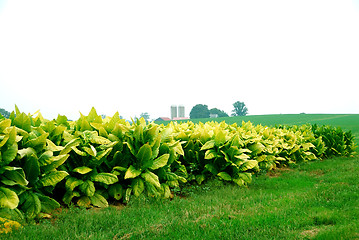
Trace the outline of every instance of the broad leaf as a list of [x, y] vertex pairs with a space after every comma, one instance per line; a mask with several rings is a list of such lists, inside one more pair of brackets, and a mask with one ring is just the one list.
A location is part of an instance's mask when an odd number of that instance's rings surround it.
[[45, 133], [40, 136], [29, 141], [25, 143], [25, 146], [30, 147], [31, 147], [37, 151], [40, 151], [44, 149], [46, 145], [46, 140], [49, 134], [47, 133]]
[[55, 152], [63, 150], [65, 148], [62, 146], [58, 146], [53, 143], [50, 139], [46, 139], [47, 149], [48, 150]]
[[83, 147], [83, 151], [84, 149], [85, 151], [86, 152], [90, 155], [94, 157], [97, 155], [97, 152], [94, 146], [90, 145], [90, 149], [89, 147]]
[[100, 182], [108, 185], [113, 184], [119, 181], [118, 180], [118, 179], [116, 175], [109, 173], [100, 173], [96, 175], [91, 178], [92, 180], [93, 181]]
[[17, 154], [18, 150], [18, 146], [16, 143], [12, 145], [3, 152], [2, 153], [1, 158], [2, 156], [2, 164], [6, 165], [13, 161], [15, 158]]
[[48, 172], [53, 170], [60, 166], [66, 161], [69, 156], [68, 154], [64, 155], [60, 155], [51, 157], [48, 161], [52, 162], [48, 165], [43, 166], [42, 168], [44, 172]]
[[151, 184], [156, 187], [159, 188], [161, 187], [161, 185], [159, 181], [159, 179], [157, 175], [149, 171], [146, 172], [141, 174], [141, 176], [146, 182]]
[[1, 120], [0, 123], [0, 132], [2, 132], [7, 128], [11, 126], [11, 120], [9, 119], [3, 119], [5, 120]]
[[14, 209], [18, 206], [19, 202], [19, 199], [16, 193], [9, 189], [2, 187], [0, 187], [0, 208], [7, 208]]
[[41, 203], [41, 212], [50, 213], [54, 210], [60, 207], [60, 204], [55, 200], [47, 196], [38, 194], [38, 197]]
[[139, 162], [139, 166], [141, 169], [145, 169], [151, 166], [153, 162], [151, 159], [152, 155], [152, 150], [150, 145], [148, 144], [144, 144], [139, 150], [136, 156]]
[[200, 150], [206, 150], [210, 149], [214, 147], [216, 142], [214, 141], [216, 140], [212, 140], [208, 141], [202, 146]]
[[76, 187], [84, 183], [82, 180], [72, 177], [69, 177], [66, 181], [65, 186], [68, 191], [73, 191], [75, 188]]
[[241, 165], [239, 170], [244, 172], [245, 171], [250, 170], [248, 169], [258, 168], [258, 162], [255, 160], [248, 160], [246, 161]]
[[216, 174], [224, 180], [229, 181], [233, 180], [232, 179], [232, 177], [226, 172], [219, 172], [221, 173]]
[[40, 169], [39, 162], [35, 154], [31, 154], [28, 158], [26, 158], [24, 166], [24, 170], [27, 178], [30, 183], [34, 183], [37, 180], [40, 173]]
[[81, 207], [86, 207], [86, 208], [90, 207], [91, 203], [91, 201], [89, 197], [87, 196], [83, 196], [79, 198], [77, 202], [77, 205]]
[[15, 118], [12, 123], [15, 126], [26, 131], [26, 132], [30, 132], [31, 130], [31, 121], [29, 116], [28, 116], [24, 113], [17, 113]]
[[250, 183], [252, 180], [252, 174], [248, 172], [243, 172], [245, 173], [238, 173], [238, 177], [242, 179], [247, 183]]
[[212, 159], [217, 157], [218, 156], [217, 151], [213, 149], [210, 149], [206, 151], [205, 155], [205, 159]]
[[78, 167], [72, 170], [74, 172], [76, 172], [83, 175], [88, 173], [92, 171], [92, 169], [86, 166], [81, 166], [83, 167]]
[[144, 184], [143, 180], [140, 178], [136, 178], [132, 180], [131, 188], [132, 187], [133, 194], [137, 197], [143, 192], [145, 187]]
[[141, 173], [141, 171], [136, 169], [131, 165], [127, 170], [125, 174], [124, 180], [125, 179], [134, 178], [140, 175]]
[[27, 191], [20, 196], [22, 200], [23, 204], [22, 204], [21, 208], [25, 213], [25, 215], [29, 218], [34, 218], [40, 213], [41, 209], [41, 202], [39, 198], [35, 193]]
[[47, 186], [56, 186], [56, 184], [63, 180], [65, 177], [69, 175], [66, 171], [53, 171], [46, 174], [41, 178], [40, 182], [44, 187]]
[[153, 170], [163, 167], [166, 165], [170, 156], [170, 154], [164, 154], [154, 160], [153, 163], [153, 164], [150, 168]]
[[114, 185], [110, 185], [108, 192], [109, 192], [109, 195], [117, 200], [120, 200], [123, 196], [123, 189], [121, 184], [112, 184]]
[[89, 196], [89, 197], [91, 201], [92, 205], [99, 207], [107, 207], [109, 206], [107, 201], [103, 196], [98, 193], [96, 193], [92, 196]]
[[79, 189], [87, 196], [93, 196], [95, 192], [95, 187], [93, 182], [89, 180], [88, 180], [84, 182], [79, 186]]
[[198, 184], [202, 184], [202, 183], [205, 179], [205, 175], [201, 174], [199, 174], [195, 176], [195, 178]]
[[16, 167], [8, 167], [6, 171], [1, 175], [1, 183], [2, 181], [5, 185], [9, 185], [11, 186], [16, 185], [20, 185], [25, 186], [29, 183], [28, 182], [25, 177], [25, 174], [22, 168]]
[[209, 163], [204, 166], [209, 172], [210, 172], [215, 175], [219, 174], [218, 173], [218, 171], [214, 165], [215, 164]]
[[29, 147], [28, 148], [24, 148], [17, 151], [19, 152], [16, 152], [20, 155], [20, 159], [21, 159], [26, 156], [30, 156], [31, 154], [35, 154], [36, 156], [36, 152], [33, 148]]
[[79, 197], [80, 195], [80, 193], [76, 191], [68, 191], [64, 194], [64, 198], [63, 196], [62, 200], [65, 204], [69, 205], [74, 197]]
[[69, 153], [72, 149], [72, 147], [76, 147], [76, 146], [80, 145], [81, 141], [81, 139], [80, 138], [76, 138], [71, 140], [65, 145], [63, 150], [61, 150], [60, 154], [65, 154]]

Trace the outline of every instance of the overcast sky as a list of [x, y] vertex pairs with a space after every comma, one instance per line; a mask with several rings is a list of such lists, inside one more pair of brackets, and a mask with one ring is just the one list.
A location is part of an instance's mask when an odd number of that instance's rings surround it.
[[314, 0], [212, 1], [180, 0], [147, 1], [35, 0], [0, 0], [0, 107], [12, 112], [16, 103], [22, 112], [33, 113], [40, 109], [45, 118], [56, 118], [58, 113], [77, 120], [80, 112], [87, 114], [93, 105], [99, 114], [113, 115], [117, 111], [127, 119], [148, 111], [152, 119], [162, 116], [170, 117], [170, 105], [185, 105], [187, 117], [194, 104], [206, 104], [210, 108], [219, 108], [230, 114], [235, 101], [243, 101], [247, 106], [251, 115], [289, 113], [359, 113], [359, 0]]

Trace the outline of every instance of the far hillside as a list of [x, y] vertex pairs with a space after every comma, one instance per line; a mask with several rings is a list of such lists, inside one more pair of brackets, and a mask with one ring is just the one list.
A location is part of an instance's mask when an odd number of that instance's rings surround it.
[[[278, 114], [274, 115], [256, 115], [244, 116], [230, 117], [216, 118], [194, 119], [188, 120], [196, 123], [200, 122], [215, 121], [219, 122], [224, 121], [229, 124], [235, 123], [240, 124], [244, 121], [249, 121], [255, 124], [260, 124], [264, 126], [287, 125], [302, 125], [308, 123], [312, 124], [325, 125], [339, 126], [345, 130], [351, 130], [356, 139], [357, 146], [359, 143], [359, 114]], [[165, 124], [170, 123], [166, 121], [159, 121], [158, 124], [164, 123]]]

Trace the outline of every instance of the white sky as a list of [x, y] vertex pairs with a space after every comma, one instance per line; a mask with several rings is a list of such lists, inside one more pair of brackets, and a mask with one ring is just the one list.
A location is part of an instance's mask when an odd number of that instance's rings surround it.
[[180, 0], [147, 1], [35, 0], [0, 0], [0, 107], [12, 111], [16, 103], [22, 112], [33, 113], [40, 109], [45, 118], [53, 119], [60, 113], [74, 120], [79, 117], [79, 111], [86, 115], [93, 105], [99, 114], [113, 115], [117, 111], [127, 119], [148, 111], [152, 119], [162, 116], [170, 117], [170, 105], [177, 104], [185, 105], [187, 117], [194, 104], [206, 104], [211, 108], [217, 107], [230, 114], [234, 101], [244, 101], [249, 110], [249, 114], [308, 113], [359, 113], [359, 0], [314, 0], [212, 1]]

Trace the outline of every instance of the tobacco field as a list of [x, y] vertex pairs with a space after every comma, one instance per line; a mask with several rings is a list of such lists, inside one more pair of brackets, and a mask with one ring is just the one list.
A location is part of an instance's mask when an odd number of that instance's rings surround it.
[[240, 187], [248, 184], [256, 174], [296, 163], [328, 158], [334, 156], [353, 156], [356, 147], [354, 137], [350, 131], [343, 131], [340, 127], [310, 125], [270, 127], [244, 122], [240, 125], [214, 122], [198, 123], [188, 122], [182, 123], [172, 122], [166, 125], [146, 122], [143, 118], [130, 123], [120, 118], [117, 112], [113, 117], [101, 118], [93, 107], [87, 116], [83, 115], [76, 121], [68, 121], [67, 117], [59, 115], [55, 120], [45, 120], [39, 112], [33, 115], [23, 113], [16, 107], [7, 120], [0, 115], [0, 217], [16, 221], [50, 217], [52, 211], [62, 206], [73, 205], [84, 207], [106, 207], [113, 202], [127, 203], [133, 197], [144, 195], [149, 198], [172, 198], [174, 193], [185, 184], [200, 184], [210, 179], [217, 178], [225, 182], [230, 182]]

